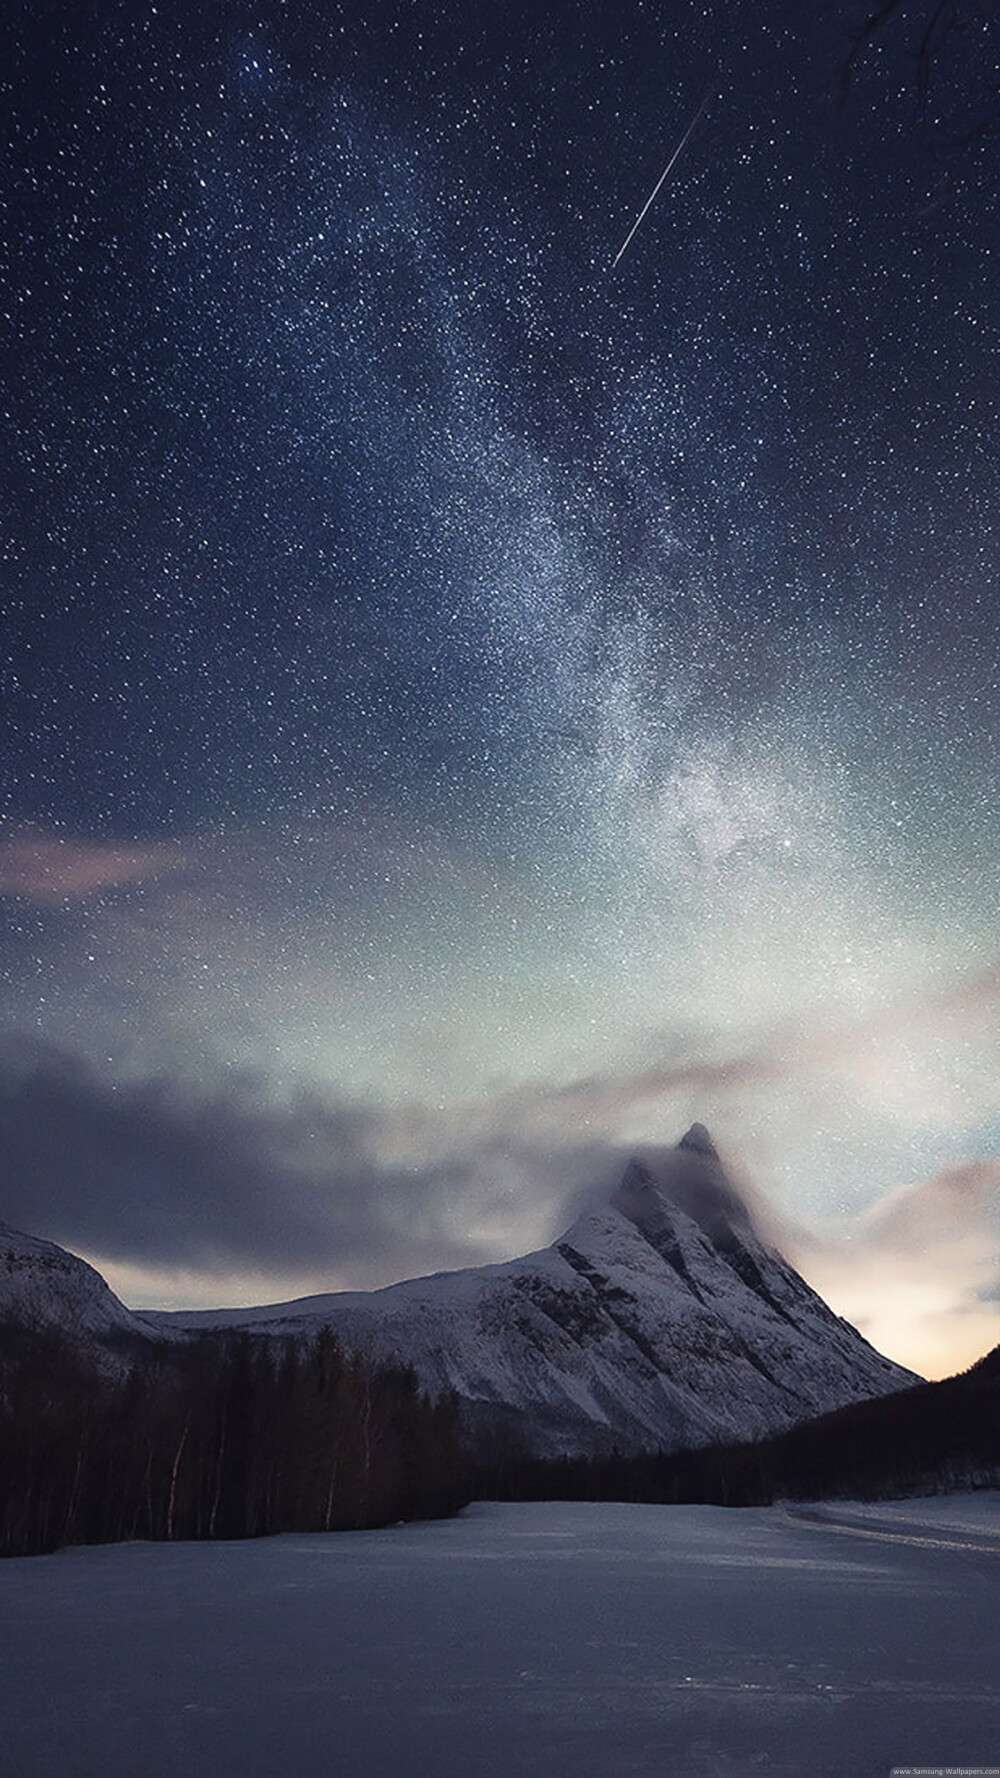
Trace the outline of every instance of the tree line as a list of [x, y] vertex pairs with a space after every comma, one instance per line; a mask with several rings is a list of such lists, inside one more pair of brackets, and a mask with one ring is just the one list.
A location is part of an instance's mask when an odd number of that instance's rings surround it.
[[274, 1533], [354, 1529], [456, 1513], [470, 1498], [615, 1500], [753, 1506], [781, 1499], [882, 1498], [1000, 1484], [1000, 1347], [960, 1376], [835, 1410], [763, 1441], [640, 1455], [534, 1461], [498, 1450], [475, 1472], [464, 1445], [456, 1397], [428, 1398], [411, 1368], [380, 1368], [344, 1351], [328, 1328], [307, 1344], [212, 1334], [131, 1362], [112, 1377], [87, 1363], [70, 1343], [54, 1335], [0, 1327], [0, 1556], [30, 1555], [72, 1543], [257, 1537]]
[[87, 1364], [67, 1342], [54, 1336], [0, 1328], [0, 1556], [28, 1555], [75, 1543], [256, 1537], [278, 1532], [331, 1531], [455, 1513], [470, 1496], [470, 1479], [454, 1397], [431, 1400], [421, 1392], [412, 1368], [382, 1369], [344, 1352], [328, 1328], [307, 1345], [209, 1334], [110, 1377]]
[[860, 1498], [885, 1499], [968, 1488], [1000, 1486], [1000, 1351], [998, 1347], [961, 1375], [935, 1383], [918, 1384], [891, 1395], [854, 1404], [809, 1420], [763, 1441], [713, 1445], [689, 1450], [590, 1459], [576, 1458], [494, 1465], [489, 1475], [478, 1478], [483, 1497], [505, 1499], [563, 1499], [758, 1506], [780, 1499]]

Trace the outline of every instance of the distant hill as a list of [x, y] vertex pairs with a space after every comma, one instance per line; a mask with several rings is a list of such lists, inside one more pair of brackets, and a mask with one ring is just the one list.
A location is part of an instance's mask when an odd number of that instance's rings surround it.
[[760, 1469], [770, 1494], [801, 1498], [854, 1495], [863, 1496], [944, 1491], [960, 1487], [995, 1486], [1000, 1480], [1000, 1350], [998, 1346], [966, 1371], [952, 1378], [918, 1385], [882, 1400], [858, 1403], [807, 1422], [763, 1446], [752, 1460]]

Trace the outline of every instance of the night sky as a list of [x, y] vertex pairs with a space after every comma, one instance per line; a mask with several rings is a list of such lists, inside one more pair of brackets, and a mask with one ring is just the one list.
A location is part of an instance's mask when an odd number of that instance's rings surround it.
[[[941, 46], [925, 104], [911, 47], [922, 9], [914, 0], [861, 58], [843, 104], [832, 98], [859, 13], [806, 0], [616, 0], [616, 4], [183, 0], [13, 0], [0, 47], [9, 135], [3, 191], [2, 903], [4, 1171], [0, 1217], [84, 1252], [135, 1305], [260, 1300], [506, 1257], [547, 1240], [614, 1181], [630, 1143], [673, 1141], [697, 1117], [752, 1186], [790, 1257], [885, 1349], [922, 1369], [952, 1370], [1000, 1339], [995, 1213], [1000, 1151], [998, 660], [1000, 137], [991, 122], [1000, 19]], [[616, 267], [626, 233], [695, 116], [677, 164]]]

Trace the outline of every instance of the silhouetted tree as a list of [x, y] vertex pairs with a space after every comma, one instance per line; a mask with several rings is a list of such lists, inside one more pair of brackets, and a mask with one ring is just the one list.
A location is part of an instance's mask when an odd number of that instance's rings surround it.
[[888, 1396], [851, 1405], [806, 1422], [768, 1440], [625, 1458], [524, 1463], [491, 1473], [488, 1485], [481, 1482], [480, 1492], [494, 1498], [540, 1498], [607, 1499], [744, 1506], [766, 1504], [777, 1498], [803, 1499], [836, 1497], [893, 1498], [920, 1493], [1000, 1485], [1000, 1351], [999, 1347], [965, 1373], [940, 1382], [916, 1385]]
[[305, 1348], [290, 1344], [283, 1351], [247, 1335], [202, 1338], [114, 1381], [88, 1368], [67, 1342], [0, 1328], [0, 1554], [28, 1554], [68, 1542], [257, 1536], [284, 1530], [334, 1530], [454, 1512], [468, 1499], [469, 1477], [455, 1400], [429, 1401], [410, 1370], [382, 1370], [344, 1353], [328, 1328]]

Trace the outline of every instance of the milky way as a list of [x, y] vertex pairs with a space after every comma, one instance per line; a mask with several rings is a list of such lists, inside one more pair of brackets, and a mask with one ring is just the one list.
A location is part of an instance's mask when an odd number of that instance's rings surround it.
[[[923, 120], [903, 38], [876, 46], [841, 110], [830, 103], [850, 15], [816, 36], [795, 7], [627, 5], [585, 21], [567, 6], [481, 8], [139, 5], [124, 0], [92, 18], [63, 5], [16, 7], [4, 30], [14, 174], [7, 193], [3, 824], [0, 835], [7, 1015], [2, 1088], [17, 1134], [17, 1173], [0, 1214], [118, 1265], [137, 1298], [384, 1280], [421, 1266], [503, 1255], [554, 1232], [571, 1202], [612, 1177], [621, 1147], [706, 1120], [788, 1217], [840, 1227], [891, 1188], [999, 1152], [996, 1019], [998, 359], [995, 134], [962, 141], [981, 98], [967, 66], [944, 58]], [[707, 88], [714, 96], [670, 181], [612, 274], [622, 221], [656, 178]], [[38, 1110], [75, 1139], [38, 1141]], [[254, 1154], [243, 1200], [235, 1157]]]

